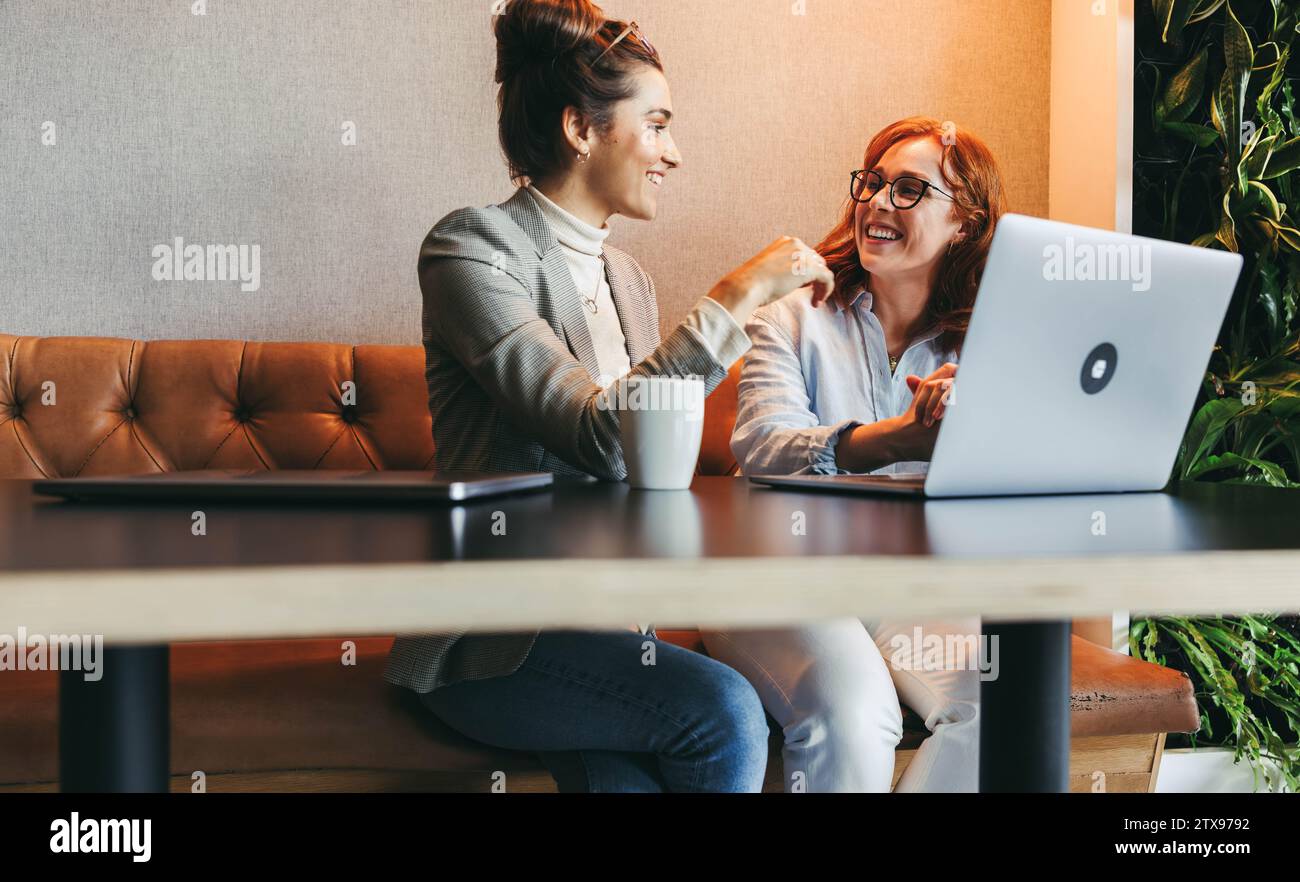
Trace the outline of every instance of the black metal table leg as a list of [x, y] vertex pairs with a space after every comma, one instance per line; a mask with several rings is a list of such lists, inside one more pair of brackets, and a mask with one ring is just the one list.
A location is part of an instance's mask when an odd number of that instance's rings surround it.
[[60, 673], [59, 712], [60, 791], [65, 792], [167, 792], [170, 777], [169, 646], [105, 647], [100, 667], [101, 679], [87, 682], [84, 671], [66, 670]]
[[979, 785], [981, 792], [1067, 792], [1069, 779], [1070, 721], [1069, 710], [1071, 655], [1070, 620], [1038, 622], [984, 622], [983, 633], [987, 639], [997, 638], [998, 676], [981, 681]]

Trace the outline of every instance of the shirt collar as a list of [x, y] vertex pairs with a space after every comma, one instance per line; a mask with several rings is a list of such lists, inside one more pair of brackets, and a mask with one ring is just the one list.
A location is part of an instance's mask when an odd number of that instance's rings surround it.
[[[834, 304], [834, 308], [837, 313], [850, 309], [858, 308], [870, 312], [874, 302], [873, 294], [863, 285], [855, 294], [849, 297], [838, 296], [831, 298], [830, 303]], [[909, 342], [909, 346], [929, 342], [940, 336], [941, 330], [936, 325]]]
[[850, 296], [839, 294], [831, 300], [837, 313], [854, 307], [860, 303], [865, 309], [870, 310], [873, 303], [873, 296], [863, 285], [856, 293]]

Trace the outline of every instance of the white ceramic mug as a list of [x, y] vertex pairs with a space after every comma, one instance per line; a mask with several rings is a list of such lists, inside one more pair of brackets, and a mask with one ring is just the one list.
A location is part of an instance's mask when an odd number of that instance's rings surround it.
[[702, 441], [705, 389], [703, 380], [695, 377], [634, 376], [616, 381], [614, 403], [620, 423], [624, 458], [628, 473], [627, 481], [631, 487], [643, 489], [687, 489], [691, 484]]

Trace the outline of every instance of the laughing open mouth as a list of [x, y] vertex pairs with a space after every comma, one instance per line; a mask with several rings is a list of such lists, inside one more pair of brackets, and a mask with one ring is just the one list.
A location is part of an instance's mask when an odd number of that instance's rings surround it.
[[903, 238], [903, 234], [895, 229], [885, 226], [874, 224], [870, 224], [867, 229], [867, 235], [869, 239], [880, 241], [895, 241]]

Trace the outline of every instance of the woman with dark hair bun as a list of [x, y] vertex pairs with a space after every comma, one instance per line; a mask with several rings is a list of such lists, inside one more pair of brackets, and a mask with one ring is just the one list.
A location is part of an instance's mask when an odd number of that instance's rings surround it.
[[[653, 282], [631, 257], [605, 243], [611, 215], [652, 221], [666, 176], [683, 162], [669, 131], [673, 105], [659, 55], [635, 23], [610, 21], [588, 0], [510, 0], [496, 19], [499, 138], [517, 192], [501, 205], [457, 210], [437, 223], [424, 241], [419, 260], [426, 370], [438, 468], [483, 471], [544, 471], [616, 481], [626, 476], [617, 412], [610, 404], [616, 380], [630, 376], [701, 376], [710, 393], [751, 345], [742, 326], [757, 307], [811, 283], [813, 302], [824, 303], [835, 283], [824, 259], [795, 237], [784, 236], [716, 283], [662, 341]], [[540, 752], [562, 791], [757, 791], [766, 767], [767, 723], [758, 695], [741, 674], [714, 659], [659, 641], [652, 630], [631, 626], [620, 632], [562, 631], [483, 635], [456, 633], [397, 638], [384, 677], [416, 692], [439, 719], [466, 735], [497, 747]], [[656, 664], [642, 664], [645, 641], [655, 641]]]

